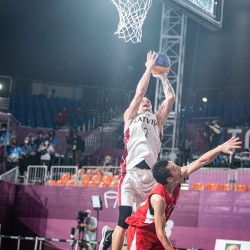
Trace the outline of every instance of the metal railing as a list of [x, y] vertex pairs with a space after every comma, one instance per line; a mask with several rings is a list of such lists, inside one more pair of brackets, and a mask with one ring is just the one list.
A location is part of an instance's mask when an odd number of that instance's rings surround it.
[[16, 167], [8, 171], [1, 175], [0, 176], [0, 180], [2, 180], [8, 182], [14, 183], [18, 183], [19, 169], [19, 167]]
[[46, 182], [48, 178], [47, 171], [48, 167], [44, 165], [42, 166], [28, 166], [27, 171], [26, 177], [24, 181], [25, 184], [36, 185], [42, 185]]

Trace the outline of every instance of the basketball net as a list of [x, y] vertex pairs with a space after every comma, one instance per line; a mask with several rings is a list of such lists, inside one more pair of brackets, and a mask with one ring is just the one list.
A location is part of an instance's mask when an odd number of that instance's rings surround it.
[[117, 34], [119, 38], [124, 38], [125, 42], [129, 42], [130, 41], [134, 43], [138, 43], [141, 42], [142, 32], [142, 27], [148, 11], [152, 4], [152, 0], [111, 0], [116, 7], [118, 11], [119, 15], [119, 22], [117, 30], [114, 34]]

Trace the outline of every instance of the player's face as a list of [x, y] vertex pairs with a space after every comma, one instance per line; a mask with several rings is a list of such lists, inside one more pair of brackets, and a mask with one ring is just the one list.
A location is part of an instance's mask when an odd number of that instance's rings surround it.
[[239, 250], [238, 246], [237, 245], [233, 245], [228, 248], [230, 250]]
[[181, 181], [182, 178], [182, 174], [181, 167], [177, 166], [174, 162], [170, 161], [169, 162], [167, 168], [169, 169], [171, 174], [172, 174], [174, 182], [178, 182]]
[[143, 98], [140, 105], [139, 109], [139, 113], [143, 111], [146, 112], [144, 111], [148, 111], [152, 112], [152, 108], [151, 103], [149, 99], [145, 97], [143, 97]]

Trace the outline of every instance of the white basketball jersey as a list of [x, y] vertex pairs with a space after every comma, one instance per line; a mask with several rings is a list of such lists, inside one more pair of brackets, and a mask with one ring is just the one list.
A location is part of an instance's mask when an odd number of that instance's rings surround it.
[[150, 112], [146, 111], [137, 115], [132, 122], [126, 131], [125, 130], [124, 136], [125, 150], [123, 156], [123, 161], [121, 165], [123, 171], [121, 172], [131, 170], [136, 165], [142, 161], [145, 160], [149, 167], [152, 168], [157, 161], [161, 148], [161, 140], [160, 129], [158, 125], [156, 115]]

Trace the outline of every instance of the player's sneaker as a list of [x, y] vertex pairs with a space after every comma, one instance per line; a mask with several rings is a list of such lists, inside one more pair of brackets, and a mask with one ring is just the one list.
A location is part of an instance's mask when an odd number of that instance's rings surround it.
[[104, 226], [102, 230], [102, 238], [99, 246], [99, 250], [106, 250], [111, 246], [112, 240], [112, 235], [114, 230], [113, 230], [109, 227], [108, 226]]

